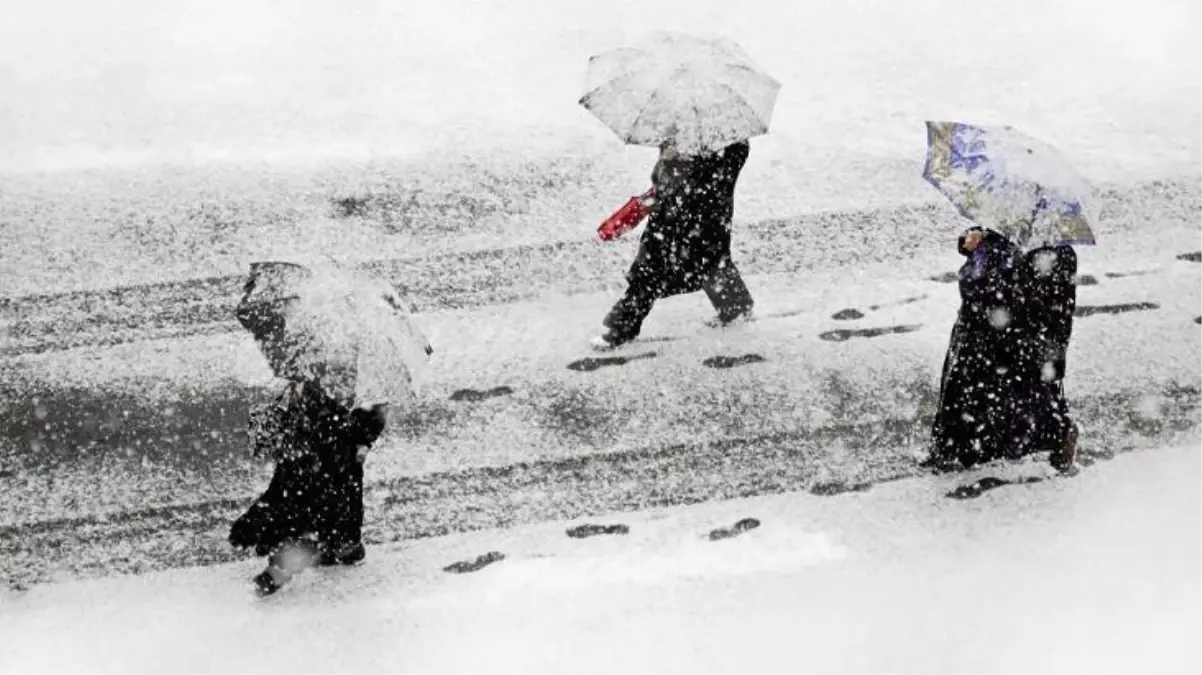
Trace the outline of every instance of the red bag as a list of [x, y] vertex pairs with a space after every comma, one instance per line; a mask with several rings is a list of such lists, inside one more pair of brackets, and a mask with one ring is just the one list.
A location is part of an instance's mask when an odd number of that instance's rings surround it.
[[644, 203], [644, 199], [650, 198], [655, 190], [651, 190], [643, 195], [631, 198], [626, 204], [607, 218], [598, 229], [598, 234], [603, 241], [611, 241], [636, 228], [649, 213], [649, 208]]

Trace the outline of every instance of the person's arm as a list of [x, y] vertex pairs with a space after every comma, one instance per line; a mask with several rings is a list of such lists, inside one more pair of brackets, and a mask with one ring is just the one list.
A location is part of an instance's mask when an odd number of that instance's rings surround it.
[[[992, 231], [970, 230], [961, 238], [960, 249], [969, 256], [968, 273], [961, 275], [960, 286], [963, 301], [970, 304], [975, 312], [994, 312], [1000, 308], [1008, 312], [1013, 312], [1012, 301], [1016, 270], [1013, 258], [1015, 249], [1000, 235]], [[1008, 321], [1006, 317], [996, 315], [990, 317], [991, 322]]]

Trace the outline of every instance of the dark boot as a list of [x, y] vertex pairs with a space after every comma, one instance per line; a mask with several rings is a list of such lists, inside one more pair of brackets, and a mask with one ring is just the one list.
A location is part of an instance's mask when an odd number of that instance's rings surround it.
[[270, 556], [268, 567], [253, 579], [255, 592], [262, 597], [274, 594], [297, 574], [314, 565], [318, 560], [317, 549], [312, 538], [307, 537], [302, 539], [291, 541], [277, 548]]
[[1061, 444], [1049, 454], [1049, 462], [1057, 471], [1064, 472], [1070, 471], [1075, 463], [1077, 455], [1077, 447], [1079, 436], [1079, 428], [1076, 423], [1070, 422]]
[[591, 343], [594, 348], [600, 350], [614, 349], [634, 340], [640, 334], [642, 324], [654, 304], [656, 297], [654, 291], [631, 283], [603, 321], [603, 325], [608, 329], [604, 334], [593, 339]]
[[754, 301], [738, 270], [732, 261], [726, 259], [703, 288], [717, 314], [715, 325], [724, 326], [740, 319], [750, 319], [754, 305]]
[[255, 592], [259, 597], [266, 597], [272, 595], [282, 588], [293, 576], [291, 573], [284, 569], [269, 565], [264, 571], [254, 577], [252, 581]]
[[360, 542], [335, 548], [324, 548], [318, 559], [318, 565], [323, 566], [336, 566], [341, 565], [345, 566], [354, 565], [364, 560], [366, 553], [364, 545]]

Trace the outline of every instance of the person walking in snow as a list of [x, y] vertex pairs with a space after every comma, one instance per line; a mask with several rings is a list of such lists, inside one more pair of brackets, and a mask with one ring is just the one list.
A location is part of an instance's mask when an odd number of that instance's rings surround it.
[[253, 579], [256, 590], [261, 596], [273, 593], [297, 573], [313, 565], [345, 565], [357, 563], [366, 556], [362, 540], [363, 508], [363, 464], [367, 451], [386, 427], [385, 407], [347, 410], [328, 396], [313, 382], [293, 381], [271, 403], [252, 413], [249, 431], [252, 451], [257, 457], [269, 456], [277, 463], [269, 487], [231, 527], [229, 541], [234, 547], [254, 550], [256, 555], [269, 557], [267, 568]]
[[960, 271], [959, 287], [962, 304], [953, 330], [942, 373], [939, 403], [932, 429], [932, 450], [925, 464], [937, 470], [951, 470], [1001, 458], [1016, 458], [1041, 450], [1051, 450], [1050, 461], [1058, 470], [1067, 471], [1075, 460], [1078, 429], [1070, 417], [1063, 392], [1063, 380], [1075, 302], [1076, 253], [1069, 245], [1043, 246], [1024, 252], [1014, 241], [991, 229], [971, 228], [959, 236], [958, 249], [967, 259]]
[[749, 154], [749, 142], [741, 141], [714, 152], [688, 156], [678, 153], [669, 142], [661, 146], [659, 159], [652, 172], [653, 193], [648, 223], [641, 237], [638, 253], [626, 276], [628, 288], [602, 322], [608, 331], [592, 340], [593, 347], [599, 350], [613, 349], [638, 338], [645, 319], [657, 299], [704, 290], [717, 313], [716, 324], [724, 325], [750, 316], [754, 302], [731, 257], [731, 230], [736, 182]]

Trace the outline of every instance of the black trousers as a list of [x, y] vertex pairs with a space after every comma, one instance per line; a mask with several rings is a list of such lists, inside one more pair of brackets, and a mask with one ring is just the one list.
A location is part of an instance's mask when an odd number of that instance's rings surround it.
[[[602, 323], [610, 330], [611, 342], [624, 342], [635, 339], [641, 331], [642, 324], [650, 312], [656, 300], [663, 295], [660, 289], [653, 283], [637, 279], [629, 284], [624, 294], [615, 304]], [[730, 321], [751, 310], [754, 305], [754, 301], [737, 268], [728, 257], [701, 287], [716, 310], [720, 322]]]
[[253, 548], [257, 555], [267, 555], [286, 544], [308, 541], [323, 549], [336, 550], [346, 545], [360, 543], [364, 516], [363, 495], [363, 465], [355, 456], [324, 464], [311, 456], [299, 460], [279, 462], [267, 489], [256, 501], [232, 526], [229, 536], [230, 543], [237, 548]]

